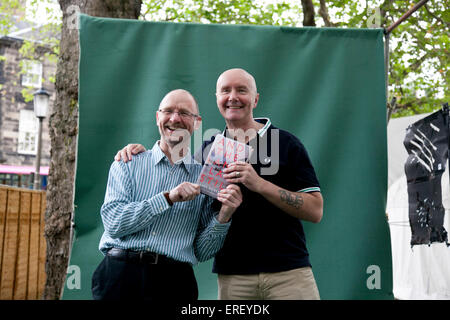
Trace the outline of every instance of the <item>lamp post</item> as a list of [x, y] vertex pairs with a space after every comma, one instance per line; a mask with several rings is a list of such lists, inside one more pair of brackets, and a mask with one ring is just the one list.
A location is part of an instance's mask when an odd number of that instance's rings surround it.
[[42, 125], [43, 121], [47, 114], [49, 100], [50, 94], [44, 89], [42, 88], [34, 93], [34, 110], [35, 116], [39, 119], [38, 128], [38, 140], [36, 160], [35, 168], [34, 181], [34, 189], [36, 190], [40, 189], [40, 169], [41, 151], [42, 129]]

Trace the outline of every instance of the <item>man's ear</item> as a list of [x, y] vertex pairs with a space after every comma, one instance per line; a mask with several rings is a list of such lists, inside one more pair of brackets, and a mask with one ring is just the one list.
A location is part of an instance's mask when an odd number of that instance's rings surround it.
[[158, 115], [158, 111], [156, 111], [156, 125], [158, 125], [159, 116]]
[[259, 93], [257, 93], [255, 97], [254, 103], [254, 107], [255, 109], [259, 100]]
[[199, 129], [201, 125], [202, 119], [199, 115], [194, 122], [194, 130], [198, 130]]

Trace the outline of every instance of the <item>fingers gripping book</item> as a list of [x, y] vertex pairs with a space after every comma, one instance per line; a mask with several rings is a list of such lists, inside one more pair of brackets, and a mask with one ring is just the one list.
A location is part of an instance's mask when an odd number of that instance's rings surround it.
[[249, 159], [253, 150], [252, 147], [244, 143], [228, 138], [221, 134], [217, 134], [215, 138], [201, 171], [197, 181], [201, 189], [201, 193], [208, 195], [214, 198], [217, 198], [217, 193], [222, 189], [226, 188], [229, 184], [223, 177], [223, 173], [222, 170], [232, 163], [238, 161], [248, 162]]

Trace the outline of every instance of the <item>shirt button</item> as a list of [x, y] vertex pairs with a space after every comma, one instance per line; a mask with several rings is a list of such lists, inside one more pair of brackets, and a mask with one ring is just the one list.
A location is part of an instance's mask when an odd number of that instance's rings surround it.
[[152, 235], [155, 236], [156, 234], [156, 232], [152, 232]]

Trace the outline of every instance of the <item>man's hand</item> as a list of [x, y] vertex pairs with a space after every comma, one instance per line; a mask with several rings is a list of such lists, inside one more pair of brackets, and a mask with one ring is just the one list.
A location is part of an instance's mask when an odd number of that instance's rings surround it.
[[122, 149], [118, 151], [114, 159], [117, 161], [123, 160], [125, 163], [132, 160], [132, 155], [135, 155], [146, 151], [146, 149], [143, 145], [139, 144], [129, 144]]
[[238, 162], [231, 163], [228, 167], [223, 169], [223, 173], [224, 173], [223, 177], [230, 183], [236, 184], [241, 183], [246, 186], [250, 190], [259, 193], [263, 183], [266, 181], [258, 175], [252, 166], [253, 165], [240, 161], [236, 161]]
[[195, 184], [187, 182], [183, 182], [169, 192], [169, 199], [173, 202], [180, 202], [192, 200], [200, 194], [200, 186], [197, 184]]
[[221, 202], [222, 204], [219, 214], [217, 218], [220, 223], [225, 223], [229, 221], [232, 215], [242, 202], [242, 194], [240, 189], [237, 185], [231, 184], [226, 187], [226, 188], [219, 191], [218, 195], [217, 200]]

